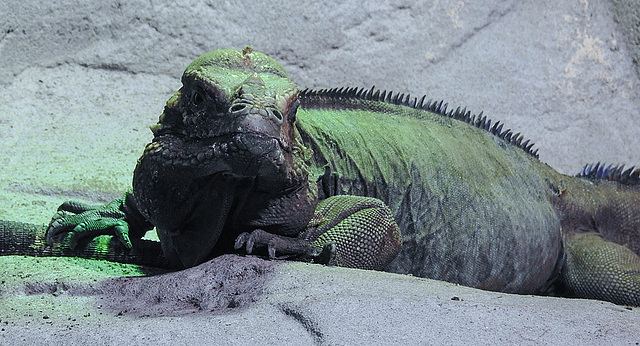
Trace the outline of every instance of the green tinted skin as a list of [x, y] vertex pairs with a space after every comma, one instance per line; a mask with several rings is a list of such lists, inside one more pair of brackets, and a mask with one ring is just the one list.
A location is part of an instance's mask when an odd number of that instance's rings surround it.
[[298, 125], [305, 141], [314, 151], [316, 165], [313, 170], [320, 178], [320, 198], [336, 194], [369, 195], [380, 199], [390, 207], [402, 233], [403, 243], [400, 253], [386, 270], [443, 280], [486, 289], [521, 293], [551, 293], [609, 300], [621, 304], [640, 305], [640, 279], [638, 275], [640, 242], [637, 231], [640, 227], [640, 195], [636, 188], [622, 186], [614, 182], [594, 182], [560, 174], [521, 149], [483, 130], [438, 114], [382, 102], [348, 98], [324, 98], [311, 95], [302, 100]]
[[301, 131], [308, 136], [317, 161], [326, 162], [339, 181], [326, 188], [328, 194], [344, 194], [367, 195], [381, 199], [391, 208], [400, 227], [404, 241], [401, 252], [388, 269], [392, 271], [439, 279], [492, 290], [533, 293], [543, 287], [552, 274], [561, 253], [560, 223], [547, 197], [547, 190], [540, 171], [543, 165], [520, 149], [510, 145], [486, 132], [459, 121], [406, 107], [361, 100], [344, 101], [340, 111], [304, 102], [298, 116]]

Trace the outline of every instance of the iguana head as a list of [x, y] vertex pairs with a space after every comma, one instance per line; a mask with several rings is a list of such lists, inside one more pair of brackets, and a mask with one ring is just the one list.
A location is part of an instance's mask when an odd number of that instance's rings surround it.
[[[298, 88], [289, 78], [281, 65], [265, 55], [246, 48], [241, 51], [230, 49], [212, 51], [199, 57], [186, 68], [182, 78], [183, 87], [169, 99], [157, 125], [151, 126], [155, 138], [146, 148], [134, 174], [134, 195], [139, 209], [156, 226], [167, 256], [179, 259], [185, 267], [198, 264], [208, 257], [224, 229], [250, 227], [300, 227], [295, 220], [284, 220], [271, 214], [287, 214], [273, 206], [275, 199], [306, 198], [308, 178], [307, 167], [308, 152], [302, 145], [295, 127]], [[301, 207], [303, 215], [312, 213], [314, 201]]]
[[[186, 68], [182, 78], [183, 87], [170, 98], [157, 124], [151, 127], [155, 136], [154, 142], [148, 146], [146, 155], [160, 155], [174, 165], [193, 167], [206, 167], [210, 170], [218, 171], [221, 163], [220, 159], [223, 152], [233, 155], [244, 146], [257, 150], [256, 144], [261, 142], [269, 147], [276, 145], [285, 151], [290, 151], [296, 140], [294, 130], [295, 115], [298, 104], [297, 98], [298, 88], [289, 78], [280, 64], [263, 54], [247, 49], [240, 51], [229, 49], [212, 51], [199, 57]], [[275, 161], [286, 157], [273, 157]], [[205, 169], [202, 174], [210, 173]], [[234, 149], [233, 144], [240, 146]]]

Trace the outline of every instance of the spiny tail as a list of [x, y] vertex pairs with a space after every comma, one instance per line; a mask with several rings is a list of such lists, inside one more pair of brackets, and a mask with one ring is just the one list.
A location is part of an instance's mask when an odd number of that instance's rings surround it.
[[631, 186], [640, 186], [640, 169], [633, 166], [625, 170], [625, 165], [616, 165], [597, 162], [596, 164], [586, 164], [581, 172], [576, 175], [576, 177], [585, 178], [593, 180], [611, 181], [615, 181], [621, 184]]
[[94, 259], [101, 259], [115, 262], [141, 265], [162, 268], [173, 268], [163, 255], [161, 247], [159, 242], [148, 240], [135, 241], [132, 249], [126, 249], [115, 237], [107, 235], [98, 236], [85, 246], [76, 249], [72, 249], [63, 243], [51, 245], [46, 245], [46, 226], [9, 221], [0, 220], [0, 255], [21, 255], [41, 257], [78, 257]]

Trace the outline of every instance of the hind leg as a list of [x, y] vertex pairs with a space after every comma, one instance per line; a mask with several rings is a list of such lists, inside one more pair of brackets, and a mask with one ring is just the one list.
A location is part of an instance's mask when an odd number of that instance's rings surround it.
[[564, 236], [565, 256], [565, 263], [562, 273], [563, 281], [568, 294], [578, 297], [604, 300], [623, 305], [640, 306], [640, 257], [629, 248], [604, 239], [597, 232], [567, 234]]

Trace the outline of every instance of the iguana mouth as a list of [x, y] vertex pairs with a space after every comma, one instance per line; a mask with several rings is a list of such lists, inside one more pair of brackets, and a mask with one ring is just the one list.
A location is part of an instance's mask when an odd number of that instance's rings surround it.
[[[136, 203], [145, 216], [158, 227], [167, 230], [182, 228], [195, 215], [213, 212], [204, 206], [209, 205], [217, 211], [219, 200], [225, 197], [220, 192], [227, 188], [231, 181], [261, 177], [282, 177], [286, 168], [285, 157], [278, 139], [268, 136], [252, 133], [234, 133], [206, 139], [195, 140], [167, 133], [153, 137], [153, 141], [148, 144], [136, 168], [133, 187], [138, 199]], [[193, 204], [194, 195], [198, 195], [199, 203]], [[208, 228], [196, 222], [199, 226], [194, 228], [199, 229]], [[201, 200], [210, 200], [209, 204], [201, 204]], [[155, 204], [159, 200], [165, 200], [161, 205]], [[145, 175], [138, 172], [152, 172]]]
[[[221, 172], [227, 172], [247, 176], [254, 176], [270, 167], [277, 169], [285, 164], [283, 152], [287, 151], [287, 147], [280, 138], [254, 133], [231, 133], [209, 138], [198, 139], [170, 133], [166, 133], [155, 136], [153, 141], [146, 146], [143, 157], [153, 160], [157, 160], [159, 164], [175, 168], [184, 167], [201, 169], [200, 175], [209, 175]], [[190, 171], [191, 175], [196, 171]]]

